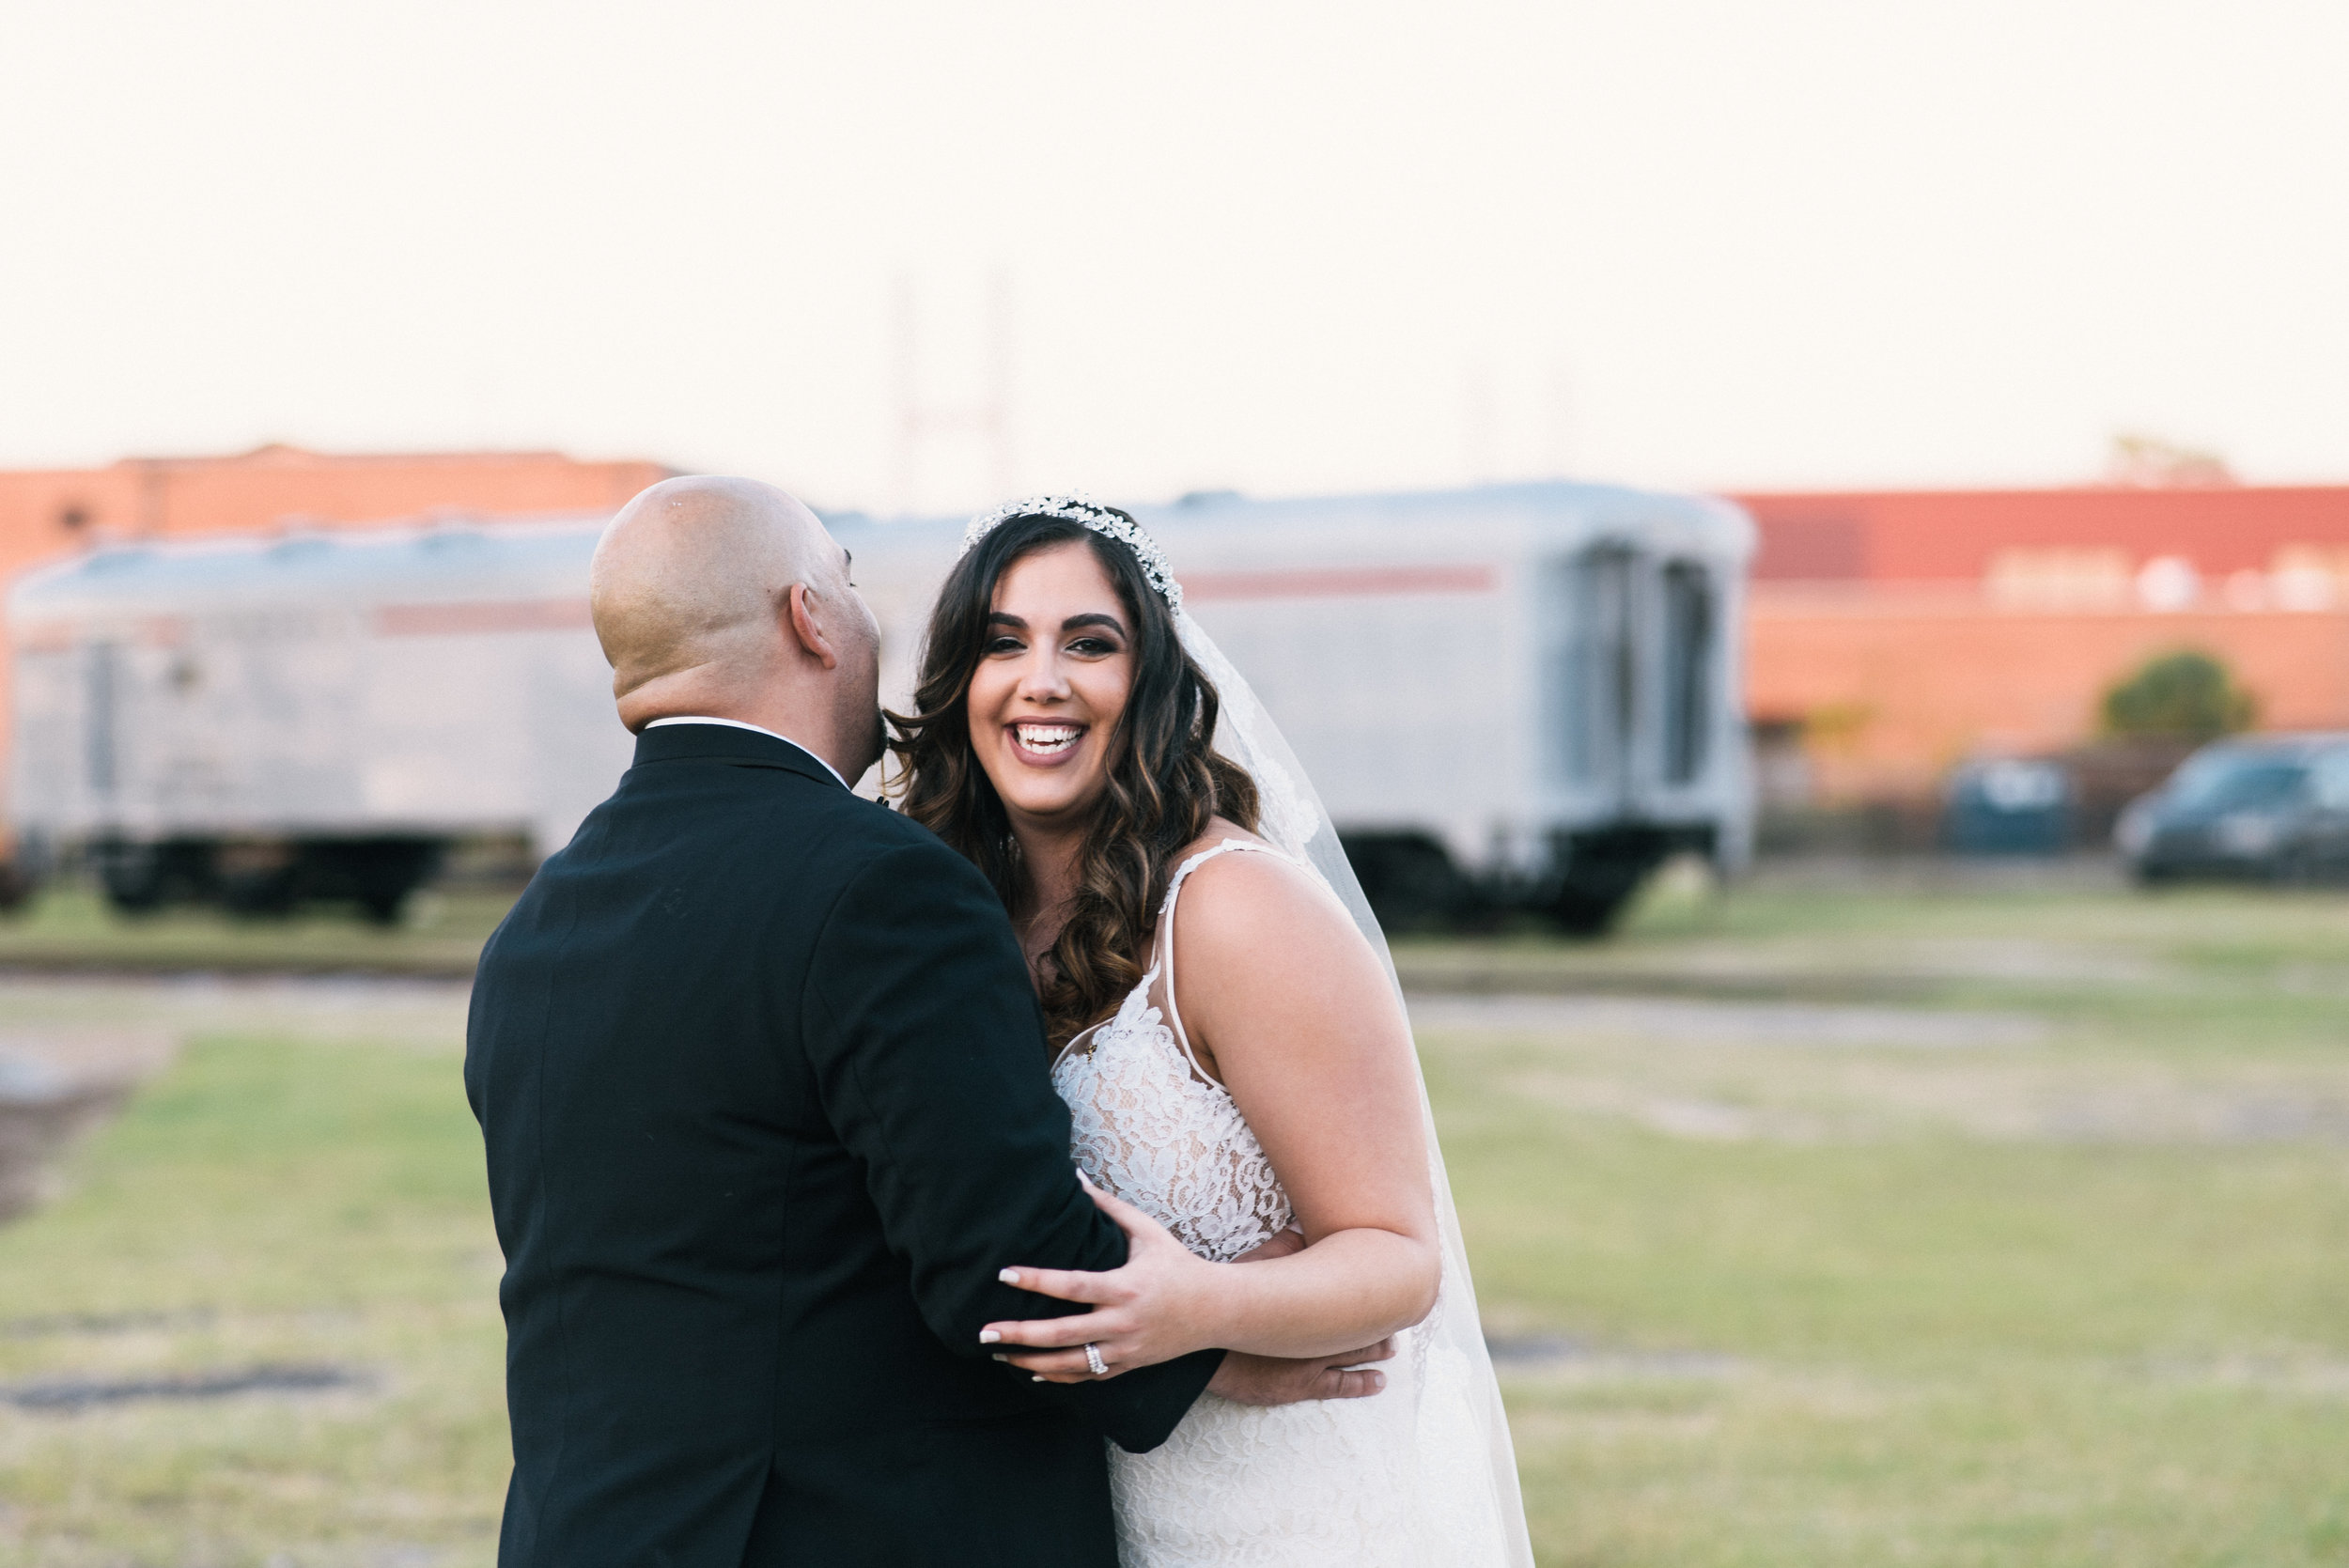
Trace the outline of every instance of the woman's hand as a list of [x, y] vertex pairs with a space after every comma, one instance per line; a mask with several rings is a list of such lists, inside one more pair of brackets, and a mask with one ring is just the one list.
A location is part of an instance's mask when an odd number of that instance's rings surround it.
[[[1128, 1262], [1118, 1269], [1096, 1272], [1014, 1267], [1003, 1270], [1003, 1282], [1040, 1295], [1094, 1305], [1095, 1311], [1071, 1316], [989, 1324], [980, 1333], [981, 1343], [1029, 1348], [999, 1351], [995, 1358], [1032, 1373], [1039, 1382], [1069, 1383], [1094, 1381], [1218, 1344], [1221, 1335], [1215, 1265], [1191, 1254], [1149, 1215], [1085, 1182], [1092, 1199], [1126, 1232], [1129, 1246]], [[1092, 1372], [1082, 1346], [1093, 1343], [1107, 1370], [1098, 1375]]]

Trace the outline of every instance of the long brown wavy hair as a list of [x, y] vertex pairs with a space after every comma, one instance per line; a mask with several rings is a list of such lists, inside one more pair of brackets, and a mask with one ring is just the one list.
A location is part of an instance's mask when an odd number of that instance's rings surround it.
[[1026, 555], [1073, 541], [1087, 545], [1115, 587], [1132, 631], [1132, 683], [1119, 724], [1108, 743], [1107, 787], [1079, 852], [1077, 890], [1066, 923], [1040, 965], [1040, 998], [1052, 1049], [1112, 1013], [1141, 977], [1144, 954], [1178, 851], [1200, 836], [1218, 814], [1253, 831], [1259, 807], [1253, 780], [1211, 746], [1221, 705], [1213, 686], [1182, 648], [1172, 611], [1147, 582], [1132, 551], [1066, 519], [1027, 514], [994, 526], [956, 566], [941, 588], [927, 629], [911, 715], [889, 714], [904, 813], [933, 831], [985, 873], [1008, 909], [1018, 911], [1030, 889], [1005, 809], [971, 747], [968, 688], [987, 647], [995, 590], [1005, 570]]

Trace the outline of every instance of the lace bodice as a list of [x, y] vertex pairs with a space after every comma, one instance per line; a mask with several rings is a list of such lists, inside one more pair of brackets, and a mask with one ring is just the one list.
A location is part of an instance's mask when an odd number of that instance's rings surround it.
[[[1108, 1450], [1123, 1568], [1486, 1568], [1504, 1561], [1501, 1522], [1477, 1474], [1485, 1450], [1462, 1394], [1470, 1372], [1455, 1353], [1433, 1348], [1421, 1328], [1399, 1335], [1398, 1356], [1383, 1364], [1389, 1387], [1372, 1398], [1256, 1408], [1204, 1393], [1163, 1446], [1141, 1455]], [[1183, 884], [1205, 861], [1235, 849], [1279, 853], [1233, 838], [1179, 865], [1161, 908], [1154, 963], [1113, 1017], [1074, 1041], [1054, 1065], [1053, 1082], [1072, 1112], [1074, 1159], [1092, 1180], [1153, 1216], [1193, 1252], [1220, 1263], [1233, 1260], [1291, 1225], [1294, 1212], [1285, 1190], [1233, 1097], [1202, 1068], [1183, 1029], [1174, 989], [1175, 908]]]
[[[1259, 846], [1229, 839], [1178, 866], [1161, 908], [1157, 959], [1113, 1017], [1073, 1041], [1053, 1068], [1053, 1084], [1071, 1110], [1075, 1161], [1096, 1184], [1151, 1214], [1192, 1252], [1216, 1262], [1229, 1262], [1289, 1227], [1294, 1211], [1260, 1144], [1227, 1091], [1202, 1069], [1183, 1032], [1174, 991], [1174, 913], [1181, 887], [1192, 871], [1221, 852]], [[1149, 1001], [1163, 971], [1165, 1009]]]

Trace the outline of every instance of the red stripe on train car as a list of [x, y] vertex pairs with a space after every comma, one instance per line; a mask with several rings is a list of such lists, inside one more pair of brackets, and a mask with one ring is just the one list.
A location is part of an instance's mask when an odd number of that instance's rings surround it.
[[1187, 574], [1180, 578], [1186, 599], [1258, 598], [1397, 595], [1485, 593], [1498, 587], [1499, 570], [1486, 565], [1431, 565], [1386, 567], [1326, 568]]
[[376, 632], [384, 636], [457, 635], [585, 629], [593, 626], [588, 602], [583, 599], [508, 602], [462, 602], [382, 606], [376, 612]]

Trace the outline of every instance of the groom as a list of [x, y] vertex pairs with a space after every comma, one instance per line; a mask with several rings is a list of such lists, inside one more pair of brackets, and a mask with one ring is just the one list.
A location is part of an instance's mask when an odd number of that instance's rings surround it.
[[980, 873], [922, 829], [848, 791], [880, 753], [877, 624], [848, 579], [848, 556], [799, 502], [750, 481], [686, 477], [644, 491], [613, 522], [592, 567], [593, 614], [637, 754], [616, 792], [543, 867], [482, 954], [469, 1024], [464, 1080], [486, 1140], [508, 1332], [508, 1399], [515, 1459], [501, 1534], [500, 1568], [752, 1568], [926, 1565], [1115, 1568], [1102, 1436], [1138, 1452], [1161, 1443], [1205, 1387], [1257, 1404], [1359, 1392], [1335, 1362], [1272, 1362], [1209, 1351], [1075, 1387], [1041, 1386], [981, 1351], [982, 1324], [1078, 1310], [997, 1282], [1004, 1265], [1114, 1269], [1127, 1243], [1074, 1179], [1066, 1112], [1050, 1087], [1038, 1013], [1003, 909]]

